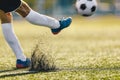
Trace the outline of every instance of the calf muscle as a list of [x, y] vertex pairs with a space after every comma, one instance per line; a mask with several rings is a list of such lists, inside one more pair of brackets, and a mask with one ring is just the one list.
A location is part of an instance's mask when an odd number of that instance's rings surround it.
[[26, 17], [29, 13], [31, 9], [28, 4], [23, 1], [22, 0], [21, 6], [15, 11], [23, 17]]

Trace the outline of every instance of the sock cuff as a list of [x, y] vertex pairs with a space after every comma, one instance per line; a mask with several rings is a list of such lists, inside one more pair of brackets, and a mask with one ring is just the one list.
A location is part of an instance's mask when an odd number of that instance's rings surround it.
[[25, 18], [25, 19], [29, 19], [30, 17], [30, 16], [34, 15], [35, 11], [31, 9], [29, 13]]
[[9, 30], [13, 29], [12, 26], [12, 24], [10, 23], [3, 23], [2, 25], [1, 23], [2, 30]]
[[9, 23], [2, 23], [1, 26], [11, 26], [13, 24]]

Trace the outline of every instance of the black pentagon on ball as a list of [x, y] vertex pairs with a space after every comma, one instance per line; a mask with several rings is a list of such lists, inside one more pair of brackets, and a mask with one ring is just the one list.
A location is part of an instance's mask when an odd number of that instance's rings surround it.
[[86, 0], [89, 1], [93, 1], [91, 0]]
[[84, 4], [81, 4], [80, 9], [82, 10], [84, 10], [88, 7]]
[[94, 12], [96, 10], [96, 6], [94, 6], [91, 8], [91, 12]]
[[82, 14], [82, 16], [87, 17], [91, 16], [93, 14]]

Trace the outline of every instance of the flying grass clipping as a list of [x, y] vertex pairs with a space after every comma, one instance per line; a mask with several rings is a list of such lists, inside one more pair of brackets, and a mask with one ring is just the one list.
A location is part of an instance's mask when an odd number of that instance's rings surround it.
[[54, 61], [55, 61], [53, 57], [50, 55], [49, 51], [46, 50], [43, 45], [44, 45], [44, 43], [38, 42], [38, 44], [36, 44], [35, 48], [32, 53], [31, 58], [31, 64], [30, 71], [52, 71], [57, 69]]

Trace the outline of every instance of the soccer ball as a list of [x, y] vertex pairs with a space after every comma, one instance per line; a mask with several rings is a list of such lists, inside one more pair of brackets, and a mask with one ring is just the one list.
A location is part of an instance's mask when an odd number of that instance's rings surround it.
[[97, 3], [96, 0], [76, 0], [75, 6], [78, 13], [83, 16], [87, 17], [93, 15], [95, 12], [97, 7]]

